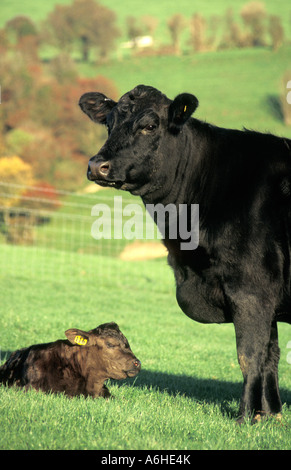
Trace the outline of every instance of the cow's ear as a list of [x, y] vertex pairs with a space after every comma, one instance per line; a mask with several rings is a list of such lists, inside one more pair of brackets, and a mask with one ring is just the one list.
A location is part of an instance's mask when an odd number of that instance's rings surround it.
[[170, 105], [169, 110], [169, 130], [174, 133], [178, 133], [187, 120], [189, 119], [198, 106], [199, 103], [197, 98], [193, 94], [184, 93], [179, 95], [178, 95]]
[[80, 346], [88, 346], [89, 344], [89, 335], [87, 332], [77, 329], [69, 329], [65, 331], [66, 338], [67, 337], [71, 344], [76, 345], [76, 344]]
[[83, 112], [88, 115], [91, 120], [97, 123], [104, 124], [106, 123], [106, 117], [112, 109], [117, 103], [104, 95], [105, 94], [94, 92], [89, 92], [91, 93], [86, 93], [82, 95], [79, 101], [79, 105]]

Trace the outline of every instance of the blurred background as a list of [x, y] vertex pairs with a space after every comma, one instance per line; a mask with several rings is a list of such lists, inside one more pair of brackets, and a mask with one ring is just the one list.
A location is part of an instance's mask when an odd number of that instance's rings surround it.
[[[264, 1], [194, 0], [150, 0], [146, 2], [110, 0], [22, 0], [1, 0], [0, 31], [0, 243], [12, 269], [19, 271], [34, 257], [56, 277], [56, 259], [47, 253], [57, 252], [59, 271], [71, 255], [78, 255], [78, 275], [82, 278], [89, 269], [88, 258], [81, 264], [82, 255], [108, 256], [131, 260], [165, 257], [165, 253], [158, 242], [147, 243], [140, 240], [94, 240], [91, 235], [92, 207], [100, 202], [113, 206], [114, 191], [102, 189], [86, 180], [87, 160], [97, 152], [106, 137], [106, 130], [93, 124], [78, 108], [79, 97], [86, 91], [100, 91], [115, 99], [140, 83], [157, 87], [171, 98], [182, 92], [194, 93], [201, 102], [195, 116], [219, 126], [253, 129], [291, 138], [291, 105], [287, 103], [288, 83], [291, 78], [291, 0]], [[132, 201], [131, 196], [123, 193], [124, 203]]]

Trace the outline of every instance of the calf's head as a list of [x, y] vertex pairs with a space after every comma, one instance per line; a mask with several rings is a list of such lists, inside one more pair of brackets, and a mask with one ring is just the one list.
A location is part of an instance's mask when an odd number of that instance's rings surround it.
[[71, 344], [77, 345], [81, 348], [89, 348], [87, 359], [91, 370], [98, 367], [98, 372], [102, 372], [106, 378], [117, 379], [123, 379], [127, 377], [133, 377], [138, 374], [141, 368], [141, 363], [135, 356], [131, 350], [128, 341], [121, 331], [116, 323], [113, 322], [100, 325], [98, 327], [87, 332], [79, 329], [68, 329], [65, 333]]
[[117, 103], [101, 93], [85, 93], [80, 99], [79, 104], [81, 108], [93, 121], [107, 126], [108, 132], [108, 139], [100, 150], [89, 162], [87, 175], [89, 180], [93, 181], [102, 186], [110, 186], [120, 189], [127, 190], [134, 194], [142, 196], [155, 191], [167, 184], [171, 186], [172, 182], [169, 176], [169, 166], [175, 167], [175, 161], [170, 162], [168, 158], [179, 159], [179, 152], [174, 150], [176, 138], [198, 105], [197, 97], [187, 93], [180, 94], [172, 101], [155, 88], [139, 85], [131, 91], [122, 96]]

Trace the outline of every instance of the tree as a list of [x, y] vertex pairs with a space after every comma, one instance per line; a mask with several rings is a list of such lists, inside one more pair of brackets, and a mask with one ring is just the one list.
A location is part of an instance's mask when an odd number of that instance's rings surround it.
[[132, 44], [136, 45], [134, 40], [138, 37], [143, 35], [145, 30], [145, 26], [140, 23], [139, 22], [137, 18], [133, 16], [130, 16], [126, 17], [126, 24], [127, 34], [128, 38], [134, 43]]
[[48, 17], [46, 24], [46, 38], [60, 47], [70, 49], [76, 40], [79, 42], [83, 61], [87, 62], [89, 59], [89, 53], [92, 48], [97, 48], [99, 52], [99, 57], [103, 59], [107, 58], [110, 51], [113, 49], [115, 41], [120, 34], [118, 29], [115, 24], [116, 16], [113, 11], [93, 0], [75, 0], [71, 5], [57, 5], [53, 11]]
[[36, 26], [29, 17], [22, 16], [17, 16], [8, 21], [5, 25], [5, 29], [7, 32], [8, 36], [12, 36], [12, 42], [15, 42], [15, 46], [24, 56], [25, 54], [26, 59], [34, 62], [38, 60], [38, 48], [40, 41], [38, 32]]
[[20, 41], [23, 37], [28, 36], [36, 36], [37, 34], [37, 29], [35, 25], [30, 18], [23, 16], [16, 16], [10, 20], [5, 24], [5, 28], [8, 32], [12, 32], [16, 37], [17, 41]]
[[174, 14], [168, 21], [167, 23], [170, 33], [172, 40], [173, 47], [176, 55], [180, 55], [181, 51], [180, 40], [181, 42], [181, 35], [182, 31], [186, 28], [187, 24], [186, 20], [182, 14]]
[[[25, 244], [29, 244], [33, 242], [34, 238], [34, 230], [33, 228], [36, 223], [36, 218], [34, 212], [29, 210], [32, 206], [25, 204], [26, 200], [27, 186], [32, 186], [34, 183], [34, 178], [32, 166], [25, 162], [16, 155], [0, 158], [0, 172], [1, 190], [0, 205], [0, 219], [5, 223], [1, 226], [1, 230], [4, 234], [8, 243]], [[50, 200], [50, 207], [56, 207], [57, 201]], [[28, 201], [32, 200], [28, 196]]]
[[239, 25], [235, 20], [233, 10], [232, 8], [228, 8], [225, 13], [225, 29], [226, 31], [223, 36], [222, 43], [222, 47], [228, 47], [226, 48], [237, 47], [242, 47], [243, 45], [243, 34]]
[[249, 29], [249, 33], [252, 46], [261, 46], [265, 45], [265, 40], [264, 38], [266, 30], [265, 20], [267, 15], [264, 3], [257, 1], [251, 1], [243, 6], [241, 12], [241, 16], [245, 24]]
[[63, 51], [70, 51], [72, 47], [74, 40], [74, 34], [73, 25], [69, 21], [68, 15], [70, 6], [66, 5], [56, 5], [53, 11], [49, 13], [48, 18], [43, 22], [42, 29], [42, 42], [47, 42], [57, 47]]
[[36, 183], [34, 186], [27, 187], [21, 196], [21, 206], [31, 209], [39, 209], [43, 208], [47, 211], [52, 211], [57, 209], [62, 205], [59, 199], [59, 195], [57, 191], [54, 186], [44, 181]]
[[9, 47], [9, 43], [7, 35], [7, 30], [6, 32], [5, 28], [1, 28], [3, 29], [0, 29], [0, 54], [3, 55], [5, 55], [4, 54], [8, 48]]
[[195, 52], [199, 52], [203, 50], [205, 46], [205, 38], [206, 22], [202, 15], [198, 13], [196, 13], [191, 17], [190, 30], [191, 35], [190, 38], [190, 42]]
[[284, 32], [280, 17], [275, 15], [271, 15], [269, 19], [269, 32], [271, 39], [272, 44], [272, 48], [274, 51], [278, 50], [281, 45], [282, 45], [284, 38]]
[[150, 15], [144, 15], [141, 19], [142, 22], [145, 26], [146, 33], [152, 36], [153, 36], [155, 32], [158, 25], [159, 21], [158, 19]]
[[2, 105], [0, 109], [1, 120], [4, 121], [2, 125], [5, 130], [9, 130], [14, 128], [29, 118], [29, 114], [31, 107], [33, 104], [33, 96], [35, 88], [35, 79], [29, 71], [29, 65], [19, 51], [13, 55], [7, 54], [1, 57], [0, 66]]
[[127, 37], [129, 38], [132, 48], [137, 48], [142, 45], [140, 40], [142, 36], [150, 36], [151, 38], [150, 43], [153, 44], [153, 39], [152, 37], [156, 29], [158, 24], [158, 20], [154, 17], [149, 15], [146, 15], [139, 18], [132, 16], [126, 16], [126, 27]]
[[76, 81], [78, 77], [78, 72], [77, 67], [74, 61], [69, 54], [65, 52], [61, 52], [60, 54], [51, 60], [49, 65], [49, 69], [52, 75], [57, 81], [58, 83], [63, 85], [72, 83]]
[[32, 166], [25, 162], [17, 156], [8, 156], [6, 157], [0, 157], [0, 180], [2, 184], [1, 187], [1, 193], [5, 193], [5, 197], [1, 195], [0, 201], [0, 205], [7, 208], [10, 207], [17, 206], [21, 198], [21, 196], [24, 190], [24, 185], [32, 185], [34, 180]]

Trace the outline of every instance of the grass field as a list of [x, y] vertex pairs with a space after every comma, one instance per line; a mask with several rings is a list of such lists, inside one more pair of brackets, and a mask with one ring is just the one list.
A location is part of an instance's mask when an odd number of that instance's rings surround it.
[[[290, 326], [282, 324], [279, 328], [281, 352], [280, 371], [280, 383], [283, 405], [283, 418], [280, 422], [274, 419], [252, 426], [248, 423], [240, 428], [235, 423], [241, 390], [241, 374], [237, 363], [233, 325], [200, 325], [187, 318], [178, 308], [175, 300], [173, 276], [164, 260], [141, 262], [122, 262], [118, 259], [95, 257], [95, 275], [93, 269], [84, 274], [82, 282], [77, 275], [80, 254], [71, 254], [62, 277], [44, 272], [41, 264], [31, 256], [31, 248], [1, 246], [1, 357], [3, 362], [11, 351], [34, 343], [64, 338], [64, 331], [71, 327], [86, 329], [107, 321], [116, 321], [129, 340], [133, 351], [142, 362], [142, 372], [135, 378], [120, 382], [111, 381], [109, 387], [115, 398], [109, 401], [78, 398], [71, 399], [32, 391], [25, 393], [21, 390], [0, 388], [0, 449], [148, 449], [290, 449], [291, 429], [291, 382], [290, 365], [287, 361], [287, 344], [290, 339]], [[57, 267], [60, 257], [59, 252], [47, 250], [46, 255]], [[21, 259], [21, 268], [18, 275], [14, 264]], [[84, 264], [90, 265], [89, 257], [84, 256]]]
[[291, 70], [291, 45], [281, 48], [276, 54], [267, 49], [254, 49], [234, 50], [200, 54], [195, 56], [173, 57], [155, 57], [130, 59], [105, 65], [87, 64], [79, 64], [79, 70], [82, 75], [93, 77], [99, 75], [104, 75], [114, 81], [121, 94], [125, 93], [138, 84], [151, 85], [161, 90], [172, 99], [178, 94], [186, 91], [194, 94], [198, 97], [200, 104], [195, 114], [198, 119], [205, 120], [219, 126], [238, 128], [250, 128], [264, 132], [271, 132], [291, 137], [291, 129], [284, 124], [277, 105], [282, 95], [287, 94], [286, 85], [283, 84], [283, 75], [286, 70]]
[[[220, 126], [240, 128], [244, 127], [291, 137], [291, 127], [284, 125], [280, 101], [287, 96], [286, 83], [283, 83], [283, 76], [287, 70], [291, 71], [291, 25], [290, 21], [291, 9], [289, 0], [281, 0], [275, 3], [270, 0], [265, 1], [267, 12], [279, 15], [283, 19], [285, 30], [285, 45], [273, 53], [269, 47], [260, 48], [225, 50], [195, 54], [186, 54], [179, 57], [172, 56], [152, 57], [125, 57], [121, 60], [112, 60], [106, 64], [98, 64], [93, 50], [90, 63], [77, 63], [80, 74], [86, 77], [93, 77], [103, 75], [113, 80], [121, 95], [141, 83], [159, 88], [171, 98], [182, 92], [193, 93], [198, 97], [200, 104], [194, 116]], [[217, 14], [222, 15], [229, 6], [238, 14], [246, 0], [239, 0], [234, 4], [228, 0], [204, 2], [200, 0], [194, 4], [186, 0], [182, 0], [180, 3], [150, 0], [146, 3], [129, 0], [125, 4], [117, 0], [108, 0], [105, 4], [116, 12], [120, 23], [124, 25], [125, 18], [129, 15], [141, 16], [149, 13], [159, 19], [158, 42], [169, 43], [170, 39], [166, 27], [166, 20], [171, 14], [180, 11], [189, 19], [195, 9], [208, 16]], [[0, 24], [17, 14], [26, 14], [36, 21], [41, 21], [54, 7], [56, 0], [49, 0], [45, 2], [26, 0], [20, 3], [16, 0], [2, 0], [1, 5], [1, 13]], [[61, 0], [61, 3], [70, 3], [71, 0]], [[54, 57], [49, 51], [48, 58]], [[91, 152], [97, 152], [95, 147]]]
[[[108, 384], [116, 399], [107, 401], [49, 395], [0, 387], [0, 449], [156, 449], [236, 449], [290, 449], [291, 435], [291, 366], [287, 360], [291, 338], [290, 325], [279, 324], [281, 355], [279, 371], [283, 418], [240, 427], [235, 424], [242, 387], [241, 373], [237, 362], [233, 325], [201, 325], [192, 321], [181, 312], [176, 303], [173, 276], [164, 259], [144, 262], [127, 262], [117, 259], [123, 242], [117, 247], [108, 240], [108, 248], [114, 256], [101, 256], [78, 253], [80, 234], [73, 219], [76, 210], [72, 207], [72, 218], [62, 230], [71, 239], [69, 251], [64, 251], [61, 238], [50, 244], [50, 230], [59, 231], [63, 220], [57, 217], [54, 224], [36, 227], [41, 252], [32, 247], [8, 246], [1, 237], [0, 305], [0, 337], [1, 363], [15, 349], [35, 343], [64, 338], [64, 331], [69, 328], [91, 329], [103, 322], [116, 321], [128, 339], [134, 352], [142, 363], [142, 372], [134, 379]], [[194, 93], [201, 102], [195, 117], [221, 126], [239, 128], [245, 127], [291, 137], [291, 128], [284, 125], [278, 104], [285, 91], [282, 76], [287, 69], [291, 70], [291, 45], [287, 44], [274, 53], [267, 48], [229, 50], [171, 57], [126, 58], [100, 65], [95, 62], [77, 64], [80, 74], [87, 77], [103, 75], [113, 80], [121, 95], [140, 83], [158, 87], [171, 98], [183, 91]], [[126, 15], [152, 14], [160, 19], [156, 38], [162, 43], [170, 42], [165, 21], [170, 15], [179, 11], [189, 18], [198, 9], [206, 15], [221, 14], [235, 2], [227, 0], [204, 2], [183, 0], [179, 2], [150, 0], [145, 3], [127, 0], [126, 5], [118, 0], [106, 0], [106, 5], [117, 12], [119, 24], [123, 27]], [[37, 21], [43, 20], [56, 3], [68, 3], [72, 1], [1, 0], [0, 26], [17, 14], [25, 14]], [[267, 12], [282, 15], [287, 36], [291, 36], [289, 0], [272, 1], [266, 0]], [[234, 9], [237, 13], [246, 0], [237, 0]], [[85, 214], [90, 216], [91, 199], [83, 199], [89, 207]], [[86, 226], [90, 237], [91, 219]], [[92, 156], [98, 149], [92, 147]]]
[[[100, 0], [100, 3], [105, 5], [116, 13], [119, 26], [125, 33], [125, 21], [126, 17], [131, 16], [141, 17], [145, 15], [151, 15], [158, 19], [159, 23], [157, 29], [157, 39], [165, 43], [169, 42], [170, 38], [166, 26], [167, 19], [171, 16], [177, 13], [181, 13], [189, 20], [194, 13], [199, 12], [207, 18], [213, 15], [223, 15], [228, 8], [232, 8], [235, 14], [238, 15], [241, 9], [249, 0], [236, 0], [235, 4], [232, 0], [210, 0], [206, 2], [203, 0], [196, 0], [192, 2], [188, 0], [180, 0], [178, 4], [175, 0], [161, 0], [157, 2], [154, 0], [149, 0], [146, 2], [141, 2], [137, 0], [127, 0], [124, 3], [119, 0]], [[1, 0], [1, 12], [0, 25], [5, 24], [6, 21], [17, 15], [27, 15], [37, 22], [45, 19], [48, 13], [53, 10], [55, 4], [71, 4], [73, 0], [46, 0], [46, 2], [38, 0], [24, 0], [20, 2], [17, 0]], [[290, 2], [287, 0], [278, 0], [275, 3], [271, 0], [263, 0], [267, 13], [282, 16], [284, 26], [288, 35], [290, 35]]]

